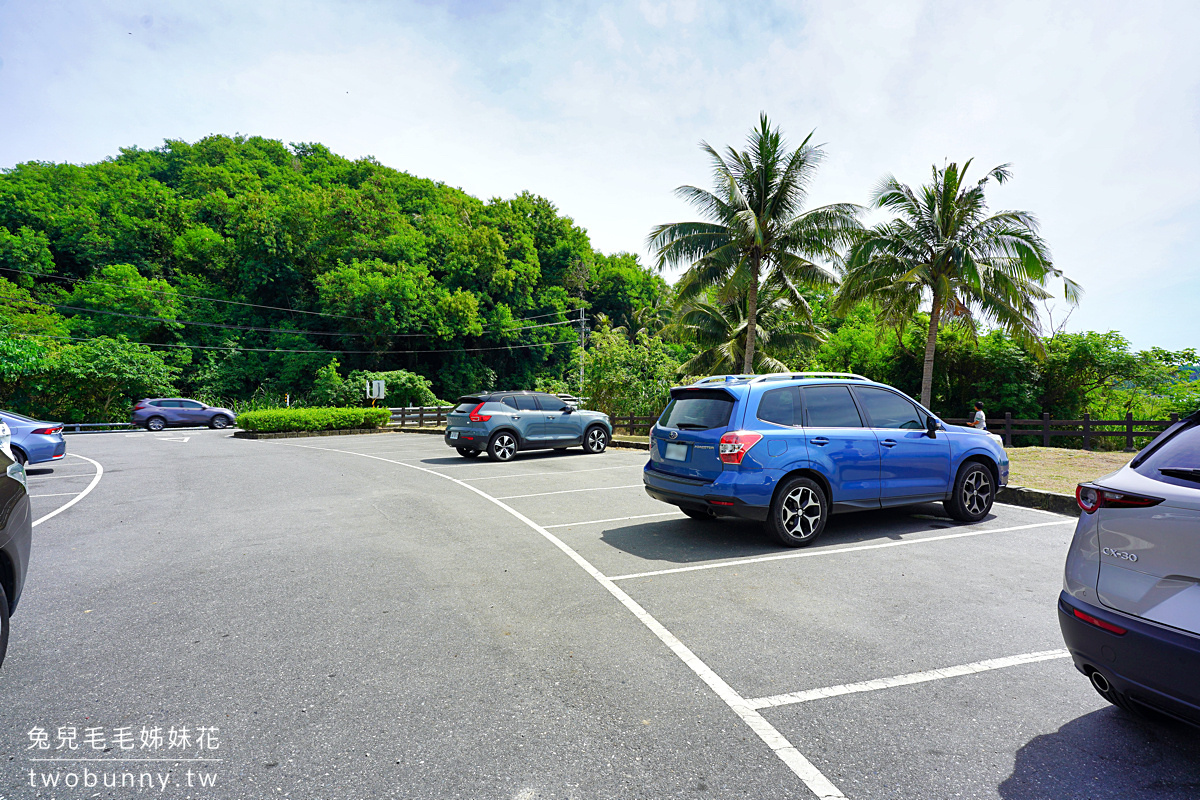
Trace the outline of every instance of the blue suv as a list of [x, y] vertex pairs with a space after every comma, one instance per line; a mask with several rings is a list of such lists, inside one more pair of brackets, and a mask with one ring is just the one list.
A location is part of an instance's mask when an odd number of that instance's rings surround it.
[[642, 477], [649, 496], [679, 507], [687, 516], [702, 519], [728, 515], [765, 522], [770, 533], [784, 546], [807, 546], [821, 534], [831, 513], [940, 501], [953, 518], [974, 522], [988, 515], [998, 489], [1008, 484], [1009, 458], [998, 439], [984, 431], [946, 424], [898, 390], [857, 375], [838, 373], [796, 373], [792, 374], [714, 376], [671, 391], [671, 400], [650, 432], [650, 457]]

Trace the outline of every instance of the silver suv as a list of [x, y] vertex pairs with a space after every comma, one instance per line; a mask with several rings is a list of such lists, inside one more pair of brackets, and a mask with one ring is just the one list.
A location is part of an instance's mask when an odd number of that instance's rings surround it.
[[1066, 563], [1064, 588], [1059, 601], [1060, 627], [1074, 663], [1106, 700], [1129, 711], [1149, 708], [1200, 725], [1200, 570], [1200, 411], [1161, 433], [1125, 467], [1096, 481], [1079, 485], [1076, 498], [1082, 511]]
[[612, 426], [607, 415], [593, 411], [580, 410], [552, 394], [525, 391], [505, 391], [461, 397], [455, 409], [448, 416], [444, 441], [465, 458], [474, 458], [485, 452], [494, 461], [510, 461], [520, 450], [557, 449], [582, 445], [586, 453], [603, 453], [612, 436]]

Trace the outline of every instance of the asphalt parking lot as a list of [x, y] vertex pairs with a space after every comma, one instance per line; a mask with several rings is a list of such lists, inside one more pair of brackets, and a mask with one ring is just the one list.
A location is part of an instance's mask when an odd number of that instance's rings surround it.
[[[640, 486], [641, 451], [527, 453], [506, 464], [460, 459], [436, 437], [402, 433], [245, 442], [215, 430], [70, 436], [68, 458], [50, 468], [31, 467], [29, 485], [37, 526], [28, 581], [0, 678], [0, 744], [8, 757], [0, 781], [2, 797], [389, 798], [1010, 798], [1194, 798], [1200, 795], [1200, 734], [1179, 725], [1135, 718], [1106, 705], [1065, 657], [1054, 610], [1073, 519], [1003, 505], [975, 526], [955, 523], [936, 506], [834, 517], [822, 539], [806, 550], [780, 550], [754, 523], [694, 521], [647, 497]], [[156, 789], [46, 786], [86, 768], [96, 774], [153, 773]], [[152, 727], [206, 729], [215, 747], [141, 745], [136, 734]], [[103, 748], [82, 742], [87, 727], [108, 736]], [[80, 731], [76, 750], [56, 735], [67, 726]], [[31, 745], [33, 728], [48, 731], [47, 748]], [[200, 790], [189, 771], [213, 781]]]

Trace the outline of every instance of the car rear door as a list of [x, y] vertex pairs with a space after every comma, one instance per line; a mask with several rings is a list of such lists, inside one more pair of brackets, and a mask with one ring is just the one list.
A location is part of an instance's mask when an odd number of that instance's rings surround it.
[[[1109, 487], [1125, 499], [1117, 503], [1136, 503], [1128, 506], [1107, 504], [1096, 511], [1101, 552], [1097, 594], [1103, 604], [1125, 613], [1200, 635], [1200, 424], [1185, 425], [1163, 441], [1154, 442], [1131, 466], [1096, 484]], [[1136, 505], [1138, 496], [1161, 501], [1152, 505]]]
[[865, 386], [853, 386], [853, 391], [880, 446], [880, 497], [883, 505], [918, 498], [943, 498], [949, 490], [951, 455], [948, 435], [944, 432], [931, 438], [927, 432], [925, 414], [906, 398], [887, 389]]
[[848, 386], [839, 384], [806, 386], [801, 389], [804, 411], [804, 433], [809, 458], [830, 481], [833, 496], [831, 502], [858, 508], [878, 507], [880, 495], [880, 444], [874, 433], [865, 426]]
[[735, 407], [735, 398], [730, 392], [720, 389], [686, 387], [671, 390], [672, 398], [651, 432], [651, 465], [654, 470], [682, 477], [711, 483], [721, 474], [724, 466], [719, 457], [719, 444], [722, 435], [729, 430]]
[[581, 429], [582, 417], [570, 410], [567, 404], [559, 398], [549, 395], [537, 395], [536, 397], [543, 419], [543, 428], [545, 437], [552, 442], [567, 442], [580, 439], [584, 433]]
[[[522, 440], [536, 444], [544, 443], [546, 436], [544, 420], [544, 415], [538, 407], [533, 395], [516, 395], [511, 399], [515, 400], [516, 410], [512, 412], [511, 417]], [[510, 398], [506, 397], [505, 401], [506, 405]]]

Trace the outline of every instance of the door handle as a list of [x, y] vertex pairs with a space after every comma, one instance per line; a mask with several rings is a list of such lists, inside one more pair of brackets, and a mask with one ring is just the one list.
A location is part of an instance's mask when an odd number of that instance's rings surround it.
[[514, 420], [519, 420], [521, 417], [518, 415], [513, 415], [512, 418]]
[[897, 445], [897, 442], [893, 439], [885, 439], [880, 443], [885, 447], [891, 448]]
[[814, 445], [823, 446], [829, 443], [830, 440], [826, 437], [820, 436], [819, 437], [815, 437], [810, 440]]

